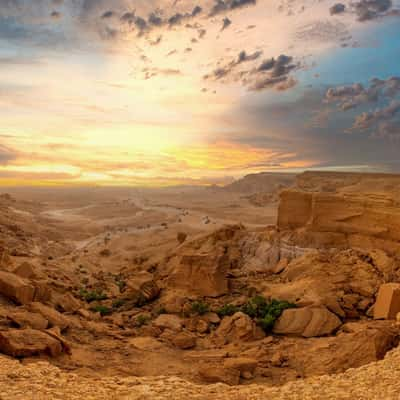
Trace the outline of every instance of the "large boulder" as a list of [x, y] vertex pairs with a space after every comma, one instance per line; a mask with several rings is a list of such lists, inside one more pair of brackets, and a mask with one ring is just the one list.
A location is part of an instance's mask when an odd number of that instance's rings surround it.
[[181, 318], [177, 316], [173, 315], [165, 314], [161, 314], [163, 315], [159, 315], [153, 322], [153, 325], [159, 328], [164, 329], [169, 329], [173, 331], [180, 331], [182, 330], [183, 322]]
[[199, 374], [203, 381], [207, 383], [224, 383], [230, 385], [238, 385], [240, 381], [240, 372], [238, 369], [234, 369], [226, 368], [222, 366], [218, 365], [211, 365], [208, 363], [203, 363], [199, 368]]
[[274, 333], [279, 334], [291, 335], [307, 337], [317, 337], [331, 334], [340, 327], [341, 323], [340, 319], [334, 314], [323, 307], [303, 307], [305, 308], [290, 309], [284, 310], [281, 316], [275, 324], [273, 329]]
[[41, 314], [37, 313], [32, 313], [25, 310], [16, 310], [8, 313], [7, 318], [14, 324], [21, 328], [31, 328], [39, 330], [45, 330], [48, 326], [48, 321]]
[[225, 359], [223, 364], [225, 368], [230, 369], [238, 370], [239, 371], [241, 376], [245, 378], [249, 378], [253, 375], [256, 368], [258, 364], [258, 362], [256, 359], [244, 357], [238, 357], [236, 358], [229, 358]]
[[50, 307], [39, 302], [33, 302], [26, 307], [32, 312], [41, 314], [49, 323], [50, 327], [54, 326], [58, 327], [62, 330], [64, 330], [70, 326], [70, 322], [68, 318], [63, 315], [56, 310]]
[[27, 304], [33, 301], [35, 296], [35, 288], [30, 281], [12, 273], [3, 271], [0, 271], [0, 294], [21, 305]]
[[229, 261], [228, 257], [220, 252], [214, 253], [212, 252], [208, 254], [189, 254], [181, 256], [176, 267], [170, 276], [169, 281], [171, 286], [184, 289], [186, 292], [202, 296], [216, 297], [228, 293], [228, 288], [227, 273], [229, 265]]
[[167, 257], [167, 270], [165, 274], [168, 287], [179, 290], [185, 294], [191, 296], [195, 295], [205, 297], [217, 297], [228, 293], [229, 289], [227, 275], [230, 270], [238, 267], [241, 260], [241, 251], [239, 243], [241, 239], [245, 236], [246, 230], [240, 225], [234, 225], [232, 226], [226, 226], [216, 231], [211, 234], [189, 242], [185, 242], [174, 254]]
[[128, 306], [140, 306], [148, 302], [150, 302], [159, 296], [160, 292], [160, 289], [154, 279], [153, 275], [145, 271], [141, 271], [143, 272], [138, 273], [132, 278], [128, 279], [126, 283], [126, 287], [123, 296], [123, 298]]
[[400, 313], [400, 283], [387, 283], [382, 285], [379, 290], [376, 302], [374, 306], [374, 319], [396, 319], [397, 314]]
[[265, 336], [264, 332], [256, 325], [250, 317], [240, 311], [231, 316], [223, 318], [223, 319], [214, 334], [215, 341], [219, 344], [223, 345], [228, 343], [242, 341], [250, 341], [260, 339]]
[[14, 330], [0, 331], [0, 352], [13, 357], [28, 357], [42, 354], [46, 354], [54, 357], [60, 355], [62, 352], [62, 345], [60, 341], [41, 331], [31, 329]]

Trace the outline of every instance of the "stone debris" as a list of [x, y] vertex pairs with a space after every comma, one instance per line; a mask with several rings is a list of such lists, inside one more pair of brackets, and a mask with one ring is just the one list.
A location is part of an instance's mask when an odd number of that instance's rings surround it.
[[[87, 378], [71, 373], [64, 372], [46, 362], [41, 362], [25, 365], [15, 360], [0, 355], [0, 399], [5, 400], [82, 400], [162, 400], [166, 399], [183, 400], [266, 400], [398, 400], [400, 391], [400, 349], [395, 349], [388, 353], [384, 360], [366, 365], [357, 369], [351, 369], [342, 374], [313, 377], [308, 379], [292, 381], [282, 386], [274, 387], [253, 384], [233, 387], [220, 383], [208, 385], [196, 385], [176, 377], [115, 377]], [[234, 372], [231, 377], [238, 376]], [[211, 371], [207, 376], [213, 376]]]
[[400, 283], [387, 283], [380, 286], [376, 302], [374, 306], [374, 319], [396, 319], [397, 314], [400, 312]]

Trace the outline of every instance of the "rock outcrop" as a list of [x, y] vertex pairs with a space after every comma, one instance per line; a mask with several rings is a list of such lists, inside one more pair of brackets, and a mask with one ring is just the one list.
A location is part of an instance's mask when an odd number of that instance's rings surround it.
[[292, 239], [299, 245], [313, 247], [357, 247], [367, 249], [381, 249], [392, 254], [400, 251], [400, 209], [395, 199], [388, 194], [360, 194], [348, 193], [334, 194], [319, 192], [307, 192], [296, 190], [284, 190], [281, 194], [278, 216], [278, 228], [282, 231], [296, 231], [295, 240], [292, 234]]
[[45, 332], [31, 329], [24, 329], [20, 330], [16, 330], [0, 331], [0, 352], [13, 357], [27, 357], [37, 355], [46, 354], [54, 357], [60, 355], [62, 351], [62, 345], [60, 341], [54, 338]]
[[341, 326], [341, 320], [334, 314], [323, 307], [306, 307], [304, 308], [290, 309], [284, 310], [281, 316], [275, 324], [274, 329], [274, 333], [279, 334], [293, 335], [307, 337], [315, 337], [329, 335]]

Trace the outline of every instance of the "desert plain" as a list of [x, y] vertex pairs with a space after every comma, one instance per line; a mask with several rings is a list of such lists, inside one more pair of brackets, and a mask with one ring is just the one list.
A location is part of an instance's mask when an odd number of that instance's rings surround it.
[[400, 326], [398, 321], [400, 284], [400, 175], [326, 172], [306, 172], [299, 174], [262, 173], [247, 176], [227, 186], [148, 188], [100, 187], [5, 187], [0, 197], [0, 399], [262, 399], [398, 399], [400, 391]]

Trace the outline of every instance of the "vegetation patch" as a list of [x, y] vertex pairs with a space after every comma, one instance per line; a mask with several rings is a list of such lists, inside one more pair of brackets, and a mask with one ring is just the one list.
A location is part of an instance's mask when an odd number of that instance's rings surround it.
[[102, 316], [110, 315], [112, 312], [113, 311], [109, 308], [103, 305], [96, 305], [90, 308], [91, 311], [100, 313], [101, 317]]
[[196, 314], [201, 315], [203, 315], [209, 312], [209, 305], [206, 303], [202, 301], [196, 301], [191, 304], [191, 311]]
[[139, 327], [140, 327], [149, 323], [150, 319], [150, 317], [145, 315], [139, 315], [136, 319], [136, 326]]
[[296, 305], [287, 301], [283, 301], [272, 299], [271, 301], [267, 301], [263, 296], [256, 296], [241, 307], [241, 311], [246, 314], [257, 322], [260, 327], [266, 332], [271, 331], [276, 321], [281, 315], [285, 309], [294, 308], [296, 307]]
[[80, 297], [87, 302], [90, 303], [94, 301], [100, 301], [105, 300], [107, 299], [107, 295], [101, 291], [93, 290], [88, 291], [87, 289], [82, 288], [80, 291]]
[[263, 296], [256, 296], [240, 307], [231, 304], [227, 304], [223, 306], [216, 311], [220, 318], [231, 316], [237, 312], [241, 311], [257, 322], [258, 325], [266, 332], [270, 332], [272, 329], [276, 321], [281, 315], [284, 310], [290, 308], [296, 308], [295, 304], [289, 302], [272, 299], [271, 301], [267, 301]]

